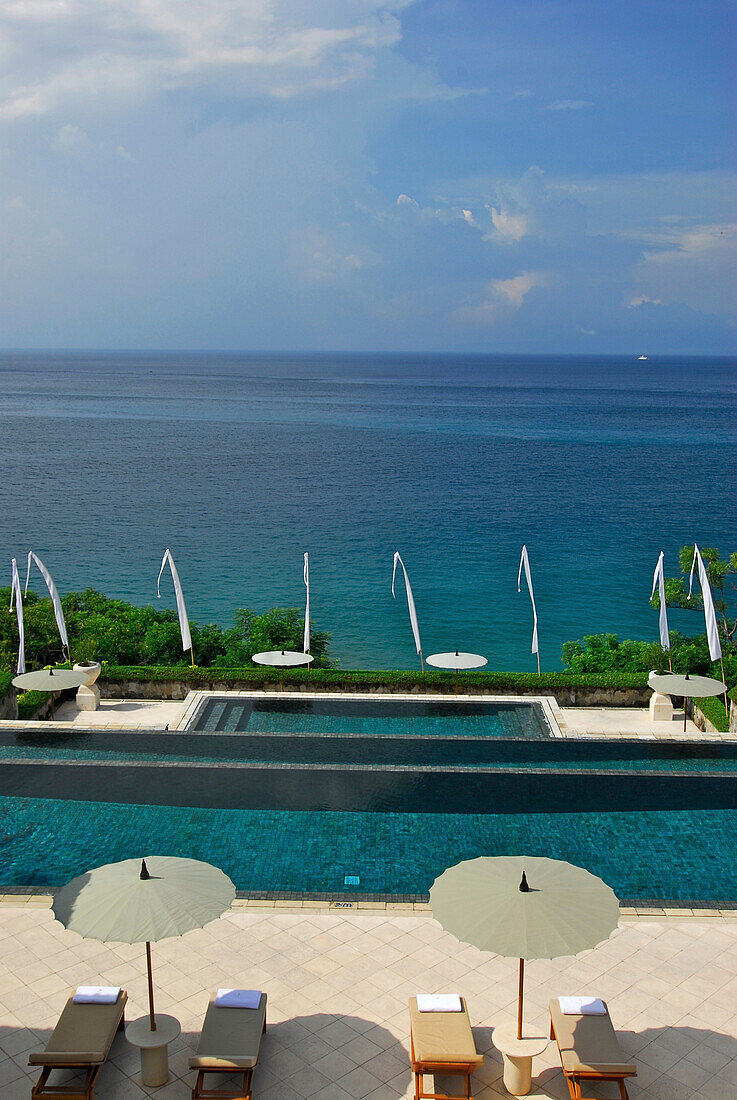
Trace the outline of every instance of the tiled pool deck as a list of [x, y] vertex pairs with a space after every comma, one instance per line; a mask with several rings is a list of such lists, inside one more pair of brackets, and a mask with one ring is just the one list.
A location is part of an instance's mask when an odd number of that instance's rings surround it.
[[[171, 1081], [157, 1090], [141, 1087], [139, 1055], [119, 1035], [96, 1089], [97, 1100], [131, 1100], [149, 1095], [171, 1100], [189, 1097], [194, 1076], [188, 1068], [210, 992], [223, 984], [263, 988], [269, 994], [268, 1030], [254, 1082], [254, 1100], [398, 1100], [412, 1096], [408, 1051], [407, 998], [417, 992], [460, 991], [467, 997], [478, 1047], [487, 1057], [474, 1079], [476, 1100], [502, 1100], [501, 1062], [490, 1041], [490, 1028], [513, 1022], [517, 963], [482, 953], [445, 933], [425, 909], [375, 907], [339, 911], [318, 903], [266, 903], [240, 901], [226, 916], [202, 930], [152, 947], [158, 1011], [173, 1014], [182, 1023], [182, 1036], [171, 1046]], [[606, 998], [623, 1047], [638, 1065], [639, 1074], [628, 1086], [632, 1100], [733, 1100], [737, 1093], [737, 919], [717, 916], [642, 917], [626, 912], [615, 935], [595, 950], [574, 958], [529, 963], [526, 969], [526, 1020], [529, 1028], [543, 1031], [549, 997], [564, 993], [595, 993]], [[147, 1009], [143, 948], [84, 941], [53, 920], [47, 897], [0, 899], [0, 1094], [4, 1100], [28, 1100], [37, 1072], [28, 1073], [28, 1052], [42, 1047], [71, 989], [92, 982], [123, 985], [130, 995], [128, 1018], [133, 1019]], [[554, 1044], [535, 1063], [536, 1079], [531, 1096], [565, 1099], [568, 1095]], [[597, 1095], [614, 1096], [610, 1086], [601, 1086]]]

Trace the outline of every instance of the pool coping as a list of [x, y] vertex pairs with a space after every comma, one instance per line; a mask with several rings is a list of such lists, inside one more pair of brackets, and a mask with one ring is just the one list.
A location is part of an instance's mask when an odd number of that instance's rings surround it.
[[[253, 909], [283, 911], [313, 911], [350, 913], [386, 912], [395, 915], [433, 916], [427, 895], [373, 895], [303, 894], [296, 892], [259, 892], [237, 891], [229, 912], [240, 912]], [[620, 899], [620, 918], [624, 920], [640, 919], [659, 920], [709, 920], [720, 919], [737, 920], [737, 901], [720, 900], [710, 903], [693, 900], [685, 901], [658, 899]], [[0, 905], [16, 908], [51, 909], [55, 887], [8, 887], [0, 885]]]

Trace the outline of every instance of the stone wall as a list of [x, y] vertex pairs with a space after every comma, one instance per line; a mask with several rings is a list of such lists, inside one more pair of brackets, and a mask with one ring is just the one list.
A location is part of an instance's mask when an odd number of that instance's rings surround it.
[[[536, 691], [531, 687], [527, 689], [476, 688], [462, 689], [465, 694], [504, 696], [555, 696], [559, 706], [635, 708], [647, 707], [652, 693], [648, 687], [624, 689], [607, 689], [599, 687], [544, 687]], [[191, 690], [207, 690], [219, 692], [259, 690], [278, 691], [280, 684], [279, 678], [256, 683], [251, 681], [222, 683], [215, 680], [195, 686], [179, 681], [106, 681], [103, 674], [97, 682], [102, 698], [150, 699], [183, 700]], [[410, 689], [402, 685], [363, 688], [359, 685], [348, 682], [330, 684], [305, 682], [298, 685], [285, 684], [285, 693], [317, 692], [321, 693], [416, 694], [453, 695], [452, 686], [442, 692], [436, 685], [428, 686], [415, 685]]]
[[0, 697], [0, 720], [15, 720], [18, 716], [17, 701], [15, 688], [11, 688], [11, 691], [3, 697]]

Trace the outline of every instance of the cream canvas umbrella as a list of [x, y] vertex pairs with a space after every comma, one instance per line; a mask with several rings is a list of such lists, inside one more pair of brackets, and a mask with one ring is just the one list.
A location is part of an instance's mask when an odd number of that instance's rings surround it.
[[52, 908], [56, 919], [67, 928], [84, 937], [103, 942], [146, 943], [150, 1030], [156, 1032], [150, 943], [177, 936], [199, 928], [220, 917], [230, 906], [235, 896], [235, 887], [229, 878], [219, 869], [201, 861], [167, 856], [148, 856], [143, 860], [131, 859], [97, 868], [74, 879], [55, 894]]
[[436, 879], [430, 891], [430, 904], [435, 917], [445, 929], [464, 942], [498, 955], [519, 958], [517, 1038], [522, 1039], [524, 964], [526, 960], [551, 959], [566, 955], [575, 955], [604, 941], [618, 925], [619, 904], [615, 894], [603, 881], [584, 869], [562, 861], [541, 857], [500, 856], [478, 858], [463, 862], [447, 870]]
[[14, 685], [24, 690], [47, 691], [51, 693], [52, 721], [54, 720], [54, 692], [81, 686], [86, 683], [89, 677], [89, 673], [82, 673], [67, 669], [59, 669], [47, 668], [24, 673], [17, 676], [12, 681]]
[[726, 683], [706, 676], [671, 673], [659, 673], [651, 671], [648, 678], [648, 685], [655, 691], [663, 694], [680, 696], [684, 698], [684, 717], [683, 730], [686, 731], [686, 713], [685, 698], [699, 698], [714, 697], [727, 691]]
[[314, 661], [314, 655], [304, 652], [283, 650], [261, 652], [253, 655], [252, 659], [256, 664], [281, 668], [281, 690], [284, 691], [284, 669], [290, 667], [297, 667], [303, 665], [308, 665]]
[[433, 654], [426, 658], [426, 663], [439, 668], [455, 670], [455, 693], [458, 694], [458, 675], [459, 669], [469, 669], [480, 668], [487, 664], [487, 659], [481, 655], [456, 651], [452, 652]]

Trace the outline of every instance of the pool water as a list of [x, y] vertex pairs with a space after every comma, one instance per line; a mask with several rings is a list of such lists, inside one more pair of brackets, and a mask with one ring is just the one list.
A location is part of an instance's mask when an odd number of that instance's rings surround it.
[[361, 883], [349, 892], [409, 897], [427, 894], [435, 877], [456, 862], [477, 856], [527, 853], [568, 860], [604, 878], [621, 899], [654, 899], [721, 904], [737, 900], [733, 860], [737, 835], [737, 810], [721, 810], [576, 813], [569, 805], [552, 814], [300, 812], [134, 805], [7, 797], [0, 800], [0, 855], [4, 885], [56, 886], [96, 865], [153, 853], [186, 856], [215, 863], [231, 877], [239, 890], [264, 894], [270, 891], [343, 894], [345, 875], [357, 875]]
[[[5, 727], [0, 732], [0, 885], [54, 887], [96, 865], [155, 852], [202, 859], [222, 867], [241, 891], [256, 893], [362, 894], [418, 898], [448, 865], [480, 855], [528, 853], [569, 860], [606, 879], [620, 897], [721, 905], [737, 901], [733, 859], [737, 844], [737, 743], [575, 739], [552, 736], [542, 705], [393, 701], [390, 710], [378, 700], [236, 700], [238, 706], [219, 707], [223, 700], [207, 696], [187, 730], [130, 731]], [[360, 880], [346, 888], [346, 876]]]
[[310, 699], [288, 698], [273, 700], [208, 696], [202, 700], [187, 727], [192, 732], [213, 731], [267, 733], [344, 733], [367, 734], [458, 735], [539, 739], [553, 736], [553, 731], [541, 704], [537, 702], [458, 702], [453, 699], [423, 700], [406, 700], [365, 698], [348, 700], [332, 698]]

